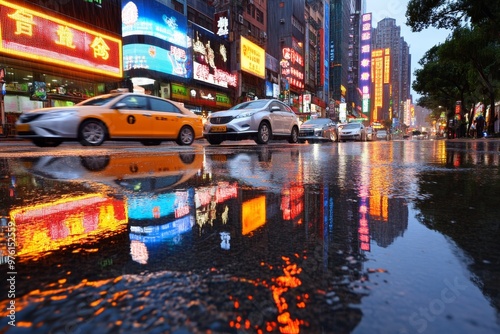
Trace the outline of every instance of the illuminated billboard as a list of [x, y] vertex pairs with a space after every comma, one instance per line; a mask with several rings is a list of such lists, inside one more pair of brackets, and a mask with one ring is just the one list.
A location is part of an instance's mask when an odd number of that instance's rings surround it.
[[176, 11], [156, 1], [137, 0], [131, 1], [124, 0], [122, 3], [122, 37], [138, 35], [143, 35], [155, 37], [163, 41], [186, 48], [188, 47], [187, 30], [187, 17]]
[[304, 63], [304, 59], [301, 54], [292, 48], [287, 47], [282, 49], [282, 59], [280, 63], [281, 67], [281, 71], [282, 77], [286, 77], [291, 87], [294, 87], [300, 89], [304, 89], [304, 69], [303, 71]]
[[193, 79], [225, 88], [232, 87], [237, 87], [238, 83], [236, 74], [230, 74], [230, 59], [229, 57], [230, 47], [229, 43], [217, 37], [211, 32], [193, 24], [193, 38], [192, 42], [193, 52]]
[[362, 112], [368, 116], [370, 112], [371, 76], [371, 51], [372, 17], [372, 13], [362, 14], [361, 20], [360, 47], [360, 63], [359, 84], [359, 88], [361, 92], [362, 96]]
[[123, 46], [124, 60], [124, 70], [127, 71], [135, 69], [145, 69], [159, 72], [181, 77], [186, 78], [190, 78], [192, 74], [192, 65], [187, 50], [178, 46], [172, 45], [167, 49], [158, 46], [147, 44], [127, 44]]
[[384, 71], [384, 49], [373, 50], [371, 61], [372, 66], [371, 70], [372, 74], [372, 79], [374, 87], [373, 95], [374, 97], [372, 120], [378, 120], [382, 115], [378, 114], [379, 109], [382, 108], [383, 102], [383, 93]]
[[265, 54], [265, 50], [242, 36], [241, 35], [240, 52], [240, 56], [241, 70], [259, 77], [265, 80], [265, 63], [266, 59]]
[[123, 74], [122, 61], [122, 44], [121, 39], [110, 36], [102, 32], [89, 29], [83, 26], [77, 25], [55, 17], [4, 1], [0, 1], [0, 53], [8, 54], [17, 57], [52, 64], [61, 65], [71, 68], [121, 78]]

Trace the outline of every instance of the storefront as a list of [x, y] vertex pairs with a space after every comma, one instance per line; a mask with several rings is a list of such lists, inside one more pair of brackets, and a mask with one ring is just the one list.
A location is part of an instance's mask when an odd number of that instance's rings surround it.
[[[31, 5], [22, 6], [9, 1], [0, 1], [1, 42], [0, 47], [0, 63], [3, 74], [2, 83], [2, 97], [1, 119], [3, 135], [14, 135], [13, 125], [21, 113], [35, 108], [72, 105], [92, 96], [103, 93], [118, 86], [123, 76], [121, 35], [77, 21], [44, 8], [35, 7]], [[110, 17], [110, 21], [121, 18], [116, 11], [116, 18]], [[104, 10], [107, 8], [98, 8], [94, 10]]]

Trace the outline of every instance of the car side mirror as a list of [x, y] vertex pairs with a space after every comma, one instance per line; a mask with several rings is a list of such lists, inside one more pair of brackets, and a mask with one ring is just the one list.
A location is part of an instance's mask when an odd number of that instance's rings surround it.
[[272, 112], [276, 111], [280, 111], [281, 109], [277, 106], [272, 106], [270, 110]]
[[126, 103], [122, 102], [117, 102], [119, 103], [115, 104], [115, 109], [121, 109], [126, 107], [127, 106]]

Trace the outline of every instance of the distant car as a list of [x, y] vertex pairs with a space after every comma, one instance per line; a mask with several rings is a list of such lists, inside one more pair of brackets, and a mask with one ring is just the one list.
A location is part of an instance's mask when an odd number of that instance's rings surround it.
[[99, 146], [106, 140], [131, 140], [138, 141], [145, 145], [158, 145], [163, 141], [175, 141], [180, 145], [191, 145], [195, 139], [202, 138], [202, 132], [203, 126], [201, 117], [192, 112], [179, 103], [158, 97], [137, 93], [116, 92], [116, 93], [102, 95], [91, 98], [72, 106], [36, 109], [22, 114], [16, 124], [16, 131], [17, 137], [29, 139], [36, 145], [42, 147], [56, 147], [64, 141], [78, 141], [85, 146]]
[[376, 138], [379, 140], [385, 140], [387, 141], [391, 139], [391, 138], [387, 130], [380, 129], [382, 130], [378, 130], [376, 134]]
[[366, 141], [366, 131], [365, 126], [361, 123], [356, 123], [358, 122], [354, 123], [350, 123], [343, 125], [339, 126], [338, 132], [339, 138], [339, 140], [344, 141], [350, 140], [355, 141]]
[[299, 132], [299, 122], [298, 118], [292, 109], [287, 105], [276, 99], [259, 99], [241, 103], [225, 111], [214, 112], [208, 117], [204, 126], [203, 135], [206, 140], [212, 145], [217, 145], [227, 140], [235, 141], [239, 140], [252, 139], [258, 144], [266, 144], [272, 139], [286, 139], [291, 143], [297, 143]]
[[425, 135], [420, 131], [419, 130], [416, 130], [412, 131], [412, 139], [416, 139], [420, 140], [421, 139], [425, 139]]
[[299, 137], [299, 142], [303, 142], [307, 141], [311, 143], [317, 142], [321, 142], [325, 141], [334, 142], [338, 140], [337, 130], [335, 122], [328, 118], [314, 118], [306, 121], [300, 126]]
[[369, 141], [373, 141], [374, 139], [374, 132], [372, 127], [370, 126], [369, 126], [365, 128], [366, 132], [366, 140]]

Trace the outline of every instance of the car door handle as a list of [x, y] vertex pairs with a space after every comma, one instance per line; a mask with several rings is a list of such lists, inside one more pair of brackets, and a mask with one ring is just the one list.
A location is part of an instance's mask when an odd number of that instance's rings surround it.
[[153, 115], [149, 113], [143, 113], [143, 116], [150, 117]]

